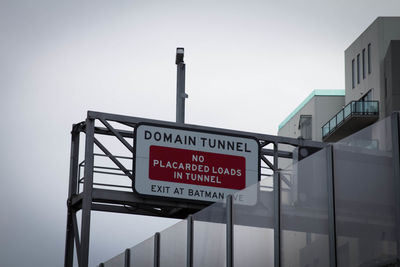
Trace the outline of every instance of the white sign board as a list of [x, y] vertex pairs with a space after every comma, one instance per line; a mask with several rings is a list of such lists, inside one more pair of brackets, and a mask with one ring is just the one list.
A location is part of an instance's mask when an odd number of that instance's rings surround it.
[[[258, 182], [259, 178], [259, 145], [256, 139], [249, 137], [237, 136], [201, 131], [197, 131], [171, 127], [159, 126], [151, 124], [138, 124], [135, 133], [135, 190], [140, 194], [185, 199], [218, 202], [223, 202], [227, 196]], [[248, 194], [243, 195], [237, 194], [234, 201], [246, 204], [255, 203], [256, 195]]]

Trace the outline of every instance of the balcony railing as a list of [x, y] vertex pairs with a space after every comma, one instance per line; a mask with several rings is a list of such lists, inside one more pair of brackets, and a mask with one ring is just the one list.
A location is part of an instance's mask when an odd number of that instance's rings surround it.
[[331, 119], [322, 127], [322, 136], [323, 138], [327, 136], [335, 130], [339, 126], [345, 121], [352, 116], [367, 115], [379, 115], [379, 101], [353, 101], [348, 104], [341, 110]]

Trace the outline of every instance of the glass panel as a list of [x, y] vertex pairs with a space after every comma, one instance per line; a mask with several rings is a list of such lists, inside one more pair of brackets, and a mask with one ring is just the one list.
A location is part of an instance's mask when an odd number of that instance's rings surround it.
[[396, 204], [395, 197], [395, 183], [393, 174], [391, 125], [390, 117], [374, 124], [364, 129], [334, 145], [335, 196], [338, 266], [388, 266], [395, 263], [397, 255], [396, 233], [397, 229], [395, 217]]
[[343, 110], [342, 110], [337, 114], [336, 118], [337, 116], [337, 124], [340, 124], [343, 120]]
[[273, 193], [271, 189], [271, 182], [267, 179], [263, 179], [260, 184], [253, 185], [235, 194], [235, 198], [251, 199], [248, 204], [241, 204], [234, 202], [233, 210], [234, 220], [234, 266], [265, 267], [274, 266], [274, 236]]
[[125, 253], [122, 253], [112, 258], [106, 262], [104, 263], [104, 267], [124, 267], [125, 261]]
[[351, 106], [349, 103], [344, 109], [344, 118], [347, 118], [351, 113]]
[[298, 267], [309, 266], [322, 267], [329, 266], [329, 248], [328, 225], [328, 210], [327, 177], [326, 149], [324, 149], [296, 163], [289, 168], [285, 169], [280, 172], [281, 184], [281, 238], [282, 242], [281, 247], [281, 252], [282, 266]]
[[210, 266], [221, 267], [226, 265], [226, 209], [224, 203], [216, 203], [193, 215], [194, 222], [193, 251], [193, 266], [197, 267]]
[[328, 123], [324, 125], [322, 131], [322, 135], [325, 136], [329, 133], [329, 123]]
[[331, 130], [336, 127], [336, 117], [334, 117], [330, 120], [329, 124], [330, 122], [330, 128]]
[[131, 247], [130, 267], [135, 267], [139, 266], [144, 267], [153, 267], [154, 265], [154, 236], [140, 243], [132, 248]]
[[186, 267], [187, 251], [187, 221], [183, 220], [174, 225], [160, 233], [160, 267]]

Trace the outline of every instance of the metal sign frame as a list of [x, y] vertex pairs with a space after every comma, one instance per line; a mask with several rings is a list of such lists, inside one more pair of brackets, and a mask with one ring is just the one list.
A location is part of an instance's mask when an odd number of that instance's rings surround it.
[[[118, 190], [121, 186], [117, 184], [102, 184], [94, 181], [94, 173], [98, 173], [124, 176], [129, 181], [134, 181], [134, 173], [121, 163], [122, 159], [134, 159], [115, 155], [95, 136], [114, 136], [133, 156], [134, 150], [133, 142], [129, 143], [127, 139], [134, 140], [134, 129], [138, 123], [153, 123], [169, 127], [177, 127], [176, 123], [92, 111], [91, 111], [88, 111], [86, 121], [73, 125], [71, 133], [71, 147], [69, 185], [67, 204], [67, 215], [65, 253], [64, 266], [72, 267], [75, 249], [79, 267], [87, 267], [89, 262], [89, 248], [91, 217], [91, 211], [97, 211], [144, 215], [182, 219], [208, 206], [209, 202], [180, 201], [162, 198], [146, 198], [133, 192]], [[256, 139], [260, 145], [259, 165], [263, 164], [272, 172], [274, 199], [274, 214], [280, 214], [280, 180], [278, 176], [278, 158], [293, 158], [292, 152], [279, 150], [278, 145], [289, 145], [301, 148], [319, 149], [325, 147], [324, 143], [306, 140], [254, 133], [183, 124], [178, 125], [184, 129], [199, 131], [213, 131], [223, 134], [230, 134], [250, 136]], [[274, 221], [275, 229], [274, 234], [275, 262], [279, 267], [280, 259], [279, 253], [280, 243], [280, 216], [275, 216]], [[106, 157], [117, 167], [112, 168], [101, 166], [95, 166], [94, 157]], [[81, 132], [85, 134], [84, 160], [79, 163], [80, 141]], [[129, 131], [113, 127], [112, 122], [131, 128]], [[78, 227], [77, 212], [81, 211], [81, 220], [80, 227]], [[111, 186], [116, 189], [105, 189], [101, 186]], [[96, 146], [102, 153], [93, 152]], [[103, 124], [96, 127], [95, 122]], [[80, 168], [84, 169], [82, 178]]]

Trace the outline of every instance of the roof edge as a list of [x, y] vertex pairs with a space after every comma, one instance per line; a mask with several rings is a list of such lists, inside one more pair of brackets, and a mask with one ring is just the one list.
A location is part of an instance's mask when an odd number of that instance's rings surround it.
[[316, 89], [311, 92], [299, 105], [280, 123], [278, 127], [278, 131], [283, 127], [284, 127], [289, 120], [296, 114], [315, 96], [345, 96], [345, 91], [344, 89], [340, 89], [324, 90]]

